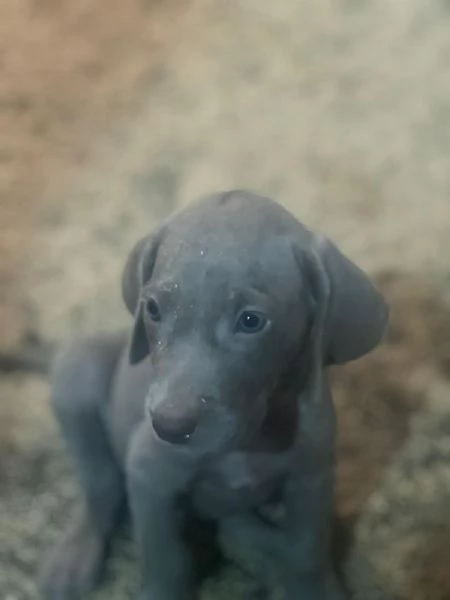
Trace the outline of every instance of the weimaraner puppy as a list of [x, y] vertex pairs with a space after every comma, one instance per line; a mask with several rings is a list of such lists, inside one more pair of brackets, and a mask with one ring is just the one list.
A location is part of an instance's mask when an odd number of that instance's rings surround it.
[[[227, 542], [229, 531], [237, 531], [241, 544], [254, 539], [272, 549], [284, 600], [336, 600], [346, 597], [331, 566], [329, 543], [334, 471], [335, 417], [327, 371], [329, 366], [348, 362], [370, 352], [380, 341], [388, 324], [388, 306], [365, 274], [342, 254], [331, 241], [310, 231], [277, 203], [244, 190], [214, 194], [170, 217], [153, 233], [138, 242], [130, 254], [122, 278], [123, 299], [134, 320], [131, 335], [99, 335], [73, 343], [56, 360], [53, 381], [53, 407], [77, 468], [84, 496], [84, 508], [61, 545], [46, 562], [41, 587], [49, 600], [81, 599], [96, 585], [124, 504], [129, 508], [141, 563], [141, 600], [186, 600], [195, 597], [193, 555], [182, 532], [187, 519], [216, 523], [219, 541]], [[284, 509], [282, 520], [274, 524], [265, 514], [276, 504]]]

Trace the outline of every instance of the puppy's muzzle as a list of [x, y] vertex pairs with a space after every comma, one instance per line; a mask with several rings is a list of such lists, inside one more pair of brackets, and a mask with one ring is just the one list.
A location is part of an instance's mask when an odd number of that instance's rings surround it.
[[192, 417], [176, 418], [169, 418], [162, 414], [153, 414], [151, 416], [153, 429], [159, 438], [171, 444], [179, 444], [186, 443], [194, 432], [198, 424], [198, 420]]
[[176, 405], [169, 403], [162, 403], [158, 406], [149, 410], [149, 414], [154, 431], [159, 438], [164, 441], [173, 444], [183, 444], [187, 443], [199, 424], [202, 409], [206, 401], [202, 396], [197, 400]]

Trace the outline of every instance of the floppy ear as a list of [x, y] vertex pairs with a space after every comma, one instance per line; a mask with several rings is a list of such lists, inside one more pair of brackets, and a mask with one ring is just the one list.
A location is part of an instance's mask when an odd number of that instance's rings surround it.
[[140, 298], [141, 292], [143, 287], [151, 278], [162, 234], [162, 229], [155, 234], [145, 237], [138, 241], [132, 250], [127, 260], [122, 277], [122, 295], [125, 303], [128, 309], [134, 316], [134, 324], [131, 338], [129, 359], [131, 364], [135, 364], [143, 360], [149, 353], [149, 346], [144, 324], [144, 306], [143, 302]]
[[129, 361], [131, 365], [137, 364], [146, 358], [150, 352], [150, 348], [145, 329], [144, 318], [143, 311], [144, 313], [144, 302], [139, 301], [135, 316], [132, 332], [129, 351]]
[[157, 251], [159, 244], [159, 235], [155, 234], [143, 238], [138, 241], [130, 252], [123, 271], [122, 278], [122, 297], [130, 313], [134, 314], [136, 310], [143, 285], [150, 279], [156, 258]]
[[[323, 317], [323, 338], [322, 343], [326, 364], [340, 364], [356, 359], [368, 353], [379, 344], [387, 328], [389, 316], [389, 310], [386, 302], [378, 290], [363, 271], [343, 255], [331, 241], [321, 236], [316, 236], [313, 251], [315, 258], [315, 270], [319, 269], [321, 273], [317, 280], [319, 284], [319, 298], [325, 298], [326, 308]], [[322, 289], [326, 280], [328, 291]]]

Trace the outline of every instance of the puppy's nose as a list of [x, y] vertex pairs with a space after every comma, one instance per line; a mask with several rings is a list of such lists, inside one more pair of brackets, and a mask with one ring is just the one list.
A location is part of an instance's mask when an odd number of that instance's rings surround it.
[[153, 428], [158, 437], [164, 441], [173, 444], [182, 444], [187, 442], [197, 427], [198, 421], [197, 416], [181, 416], [179, 417], [167, 416], [162, 413], [155, 412], [150, 414]]

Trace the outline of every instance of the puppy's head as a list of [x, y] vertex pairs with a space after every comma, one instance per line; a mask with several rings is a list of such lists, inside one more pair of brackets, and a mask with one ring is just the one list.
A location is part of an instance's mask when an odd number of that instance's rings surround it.
[[387, 308], [382, 298], [363, 272], [341, 254], [331, 242], [314, 234], [303, 226], [288, 212], [272, 201], [246, 192], [239, 191], [211, 196], [173, 216], [153, 234], [139, 241], [131, 253], [123, 274], [123, 298], [135, 320], [129, 348], [131, 365], [149, 359], [151, 371], [147, 400], [147, 408], [156, 434], [169, 443], [182, 443], [212, 451], [243, 440], [257, 429], [265, 418], [270, 396], [289, 369], [303, 368], [298, 362], [315, 360], [327, 364], [343, 363], [364, 355], [378, 344], [386, 328]]

